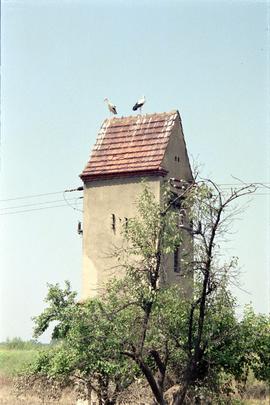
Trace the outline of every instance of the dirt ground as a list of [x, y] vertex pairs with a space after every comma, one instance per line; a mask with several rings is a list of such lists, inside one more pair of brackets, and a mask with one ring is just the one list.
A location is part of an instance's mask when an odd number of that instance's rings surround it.
[[[64, 394], [61, 400], [49, 400], [45, 398], [42, 399], [35, 396], [28, 395], [17, 397], [14, 392], [12, 379], [1, 377], [0, 380], [0, 405], [76, 405], [76, 400], [75, 396], [70, 393]], [[240, 404], [248, 405], [270, 405], [269, 397], [266, 399], [247, 399]], [[128, 402], [129, 405], [138, 405], [145, 402], [141, 402], [138, 397], [137, 399], [134, 398], [131, 403]]]
[[65, 395], [59, 400], [55, 401], [43, 399], [43, 400], [35, 396], [28, 395], [17, 397], [14, 392], [13, 388], [13, 384], [12, 380], [1, 377], [0, 382], [0, 405], [72, 405], [76, 404], [76, 400], [71, 394]]

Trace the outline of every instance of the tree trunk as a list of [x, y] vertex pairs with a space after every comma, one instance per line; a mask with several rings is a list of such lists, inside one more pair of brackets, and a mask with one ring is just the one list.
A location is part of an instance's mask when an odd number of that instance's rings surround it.
[[104, 403], [104, 405], [115, 405], [116, 404], [116, 400], [112, 399], [107, 399]]
[[166, 405], [166, 402], [163, 397], [163, 391], [161, 391], [154, 377], [152, 372], [147, 365], [142, 362], [143, 361], [138, 361], [137, 363], [139, 366], [144, 375], [147, 380], [154, 395], [156, 400], [159, 405]]
[[184, 403], [189, 386], [193, 383], [195, 379], [196, 369], [196, 364], [194, 359], [190, 359], [189, 363], [186, 370], [184, 374], [183, 383], [183, 384], [179, 389], [174, 396], [173, 405], [180, 405], [184, 404]]
[[188, 388], [189, 384], [187, 383], [185, 383], [185, 384], [180, 391], [177, 392], [175, 396], [173, 401], [173, 405], [182, 405], [184, 403]]

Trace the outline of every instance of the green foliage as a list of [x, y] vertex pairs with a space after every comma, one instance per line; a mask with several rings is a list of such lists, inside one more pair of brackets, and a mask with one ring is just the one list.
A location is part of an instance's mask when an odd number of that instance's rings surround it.
[[[122, 391], [140, 374], [137, 366], [124, 356], [124, 352], [134, 346], [138, 347], [141, 336], [141, 324], [143, 320], [144, 312], [141, 300], [131, 287], [131, 280], [128, 275], [124, 280], [112, 282], [105, 298], [89, 300], [82, 304], [77, 304], [71, 301], [61, 309], [65, 316], [57, 309], [60, 323], [69, 319], [68, 332], [49, 350], [42, 350], [29, 369], [31, 374], [39, 375], [72, 383], [76, 375], [88, 381], [98, 390], [96, 377], [101, 376], [113, 385], [120, 384]], [[256, 315], [249, 307], [242, 322], [237, 321], [234, 310], [235, 303], [223, 284], [216, 291], [211, 300], [205, 325], [205, 343], [207, 348], [201, 367], [201, 372], [196, 383], [198, 388], [202, 386], [213, 392], [218, 392], [223, 395], [230, 386], [233, 376], [240, 378], [245, 374], [247, 365], [253, 369], [257, 378], [266, 379], [269, 365], [267, 361], [269, 354], [268, 335], [269, 321], [266, 316]], [[164, 356], [166, 346], [169, 354], [168, 372], [173, 379], [180, 380], [188, 357], [188, 330], [189, 302], [181, 297], [179, 287], [174, 286], [160, 290], [153, 301], [153, 308], [143, 351], [148, 365], [154, 372], [158, 370], [150, 354], [154, 349]], [[64, 293], [59, 287], [53, 286], [53, 296], [50, 290], [48, 296], [53, 298], [53, 305], [55, 309], [55, 297], [58, 293], [63, 297]], [[195, 322], [198, 316], [197, 310], [194, 314]], [[52, 319], [57, 320], [55, 314]]]
[[256, 314], [250, 305], [246, 306], [242, 322], [240, 324], [242, 334], [240, 342], [237, 343], [242, 346], [242, 358], [249, 366], [258, 380], [266, 381], [270, 382], [270, 317], [264, 314]]
[[[115, 396], [133, 382], [138, 372], [130, 360], [121, 355], [123, 346], [122, 341], [123, 336], [120, 332], [122, 325], [127, 326], [126, 322], [131, 322], [128, 311], [111, 316], [110, 312], [113, 308], [113, 302], [106, 306], [100, 299], [89, 300], [83, 303], [75, 303], [75, 294], [70, 291], [70, 285], [66, 283], [66, 288], [62, 289], [57, 285], [50, 285], [46, 301], [49, 305], [40, 316], [35, 318], [36, 324], [35, 332], [36, 336], [40, 335], [49, 325], [53, 321], [58, 323], [54, 326], [53, 335], [56, 343], [48, 350], [40, 352], [38, 356], [28, 369], [29, 378], [34, 375], [71, 385], [79, 381], [87, 384], [101, 396]], [[125, 317], [125, 324], [122, 322]]]
[[75, 298], [77, 293], [71, 291], [70, 283], [67, 281], [65, 281], [65, 288], [62, 290], [60, 289], [58, 284], [54, 285], [48, 284], [49, 289], [48, 294], [45, 300], [49, 305], [39, 316], [33, 318], [35, 322], [34, 337], [38, 337], [47, 329], [51, 322], [58, 321], [57, 326], [53, 329], [52, 339], [58, 339], [64, 337], [68, 331], [70, 324], [70, 317], [72, 316], [72, 312], [75, 311], [76, 313]]
[[135, 255], [140, 258], [140, 263], [145, 265], [148, 267], [156, 263], [155, 262], [157, 251], [157, 240], [160, 244], [159, 249], [161, 254], [167, 254], [173, 252], [180, 243], [181, 241], [181, 237], [178, 231], [178, 213], [173, 210], [167, 210], [169, 203], [167, 196], [167, 190], [164, 194], [164, 205], [160, 205], [154, 194], [147, 185], [144, 185], [143, 191], [137, 201], [137, 206], [138, 214], [135, 218], [131, 218], [128, 222], [127, 226], [124, 227], [124, 234], [125, 238], [128, 243], [128, 253]]
[[[179, 226], [180, 215], [173, 204], [170, 190], [165, 189], [161, 205], [157, 202], [151, 190], [146, 186], [137, 204], [138, 216], [129, 220], [123, 229], [124, 247], [117, 252], [119, 261], [126, 269], [126, 276], [120, 281], [111, 280], [105, 296], [79, 303], [75, 299], [76, 295], [67, 281], [63, 290], [57, 285], [50, 285], [46, 301], [48, 305], [41, 315], [35, 318], [35, 336], [42, 334], [52, 322], [56, 322], [52, 336], [58, 343], [48, 351], [42, 351], [28, 370], [29, 374], [72, 384], [76, 381], [82, 381], [97, 392], [102, 403], [114, 403], [120, 392], [124, 390], [142, 374], [150, 385], [158, 403], [164, 404], [163, 392], [165, 388], [175, 384], [188, 387], [189, 395], [196, 396], [199, 392], [217, 397], [230, 394], [233, 378], [244, 381], [249, 367], [253, 370], [256, 377], [263, 380], [269, 379], [269, 317], [254, 314], [251, 309], [247, 310], [242, 321], [238, 321], [235, 312], [235, 301], [229, 292], [228, 281], [238, 262], [234, 258], [228, 263], [222, 263], [217, 255], [220, 248], [216, 235], [221, 235], [226, 232], [224, 208], [239, 195], [235, 193], [224, 203], [222, 196], [214, 186], [202, 182], [192, 186], [179, 205], [187, 214], [186, 222], [192, 219], [193, 227]], [[187, 270], [195, 273], [193, 294], [188, 297], [184, 296], [181, 286], [160, 286], [159, 282], [166, 265], [165, 255], [173, 252], [183, 239], [186, 231], [194, 237], [194, 255], [185, 258]]]

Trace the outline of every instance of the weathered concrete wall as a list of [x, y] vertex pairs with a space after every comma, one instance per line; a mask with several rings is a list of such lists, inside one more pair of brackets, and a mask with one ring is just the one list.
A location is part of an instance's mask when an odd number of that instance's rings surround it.
[[178, 118], [171, 133], [169, 142], [162, 162], [162, 166], [169, 172], [166, 178], [173, 177], [180, 179], [183, 179], [187, 181], [192, 181], [192, 174], [187, 153], [186, 146], [183, 133], [181, 124], [179, 118]]
[[[141, 178], [131, 178], [127, 179], [118, 179], [94, 181], [85, 185], [84, 196], [83, 248], [83, 268], [82, 291], [82, 299], [94, 296], [100, 293], [106, 282], [113, 276], [121, 276], [122, 271], [116, 259], [112, 257], [114, 249], [122, 245], [122, 239], [121, 230], [126, 218], [130, 218], [136, 216], [136, 200], [141, 193], [143, 189]], [[158, 200], [160, 199], [160, 177], [151, 177], [145, 180]], [[112, 229], [112, 215], [115, 215], [115, 230]]]
[[[193, 179], [188, 157], [180, 120], [178, 120], [174, 127], [161, 165], [168, 171], [168, 175], [165, 177], [164, 182], [170, 178], [175, 178], [182, 179], [188, 182]], [[188, 233], [183, 232], [183, 242], [178, 251], [178, 262], [180, 267], [179, 272], [174, 272], [174, 255], [168, 255], [164, 260], [163, 266], [166, 270], [165, 274], [165, 284], [179, 283], [183, 288], [183, 292], [190, 296], [193, 286], [193, 273], [190, 269], [190, 265], [188, 269], [184, 262], [185, 257], [190, 260], [193, 254], [193, 243], [191, 238]], [[177, 193], [180, 193], [176, 190], [173, 190]]]

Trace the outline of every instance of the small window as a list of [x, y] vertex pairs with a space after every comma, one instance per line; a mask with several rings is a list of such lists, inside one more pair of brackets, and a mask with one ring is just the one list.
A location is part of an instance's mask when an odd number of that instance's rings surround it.
[[115, 233], [116, 227], [116, 221], [115, 214], [112, 214], [111, 217], [111, 227], [114, 233]]
[[180, 264], [179, 255], [180, 251], [179, 246], [175, 248], [174, 253], [174, 272], [176, 273], [180, 273]]
[[128, 224], [128, 218], [125, 217], [124, 220], [125, 218], [125, 227], [127, 230]]

